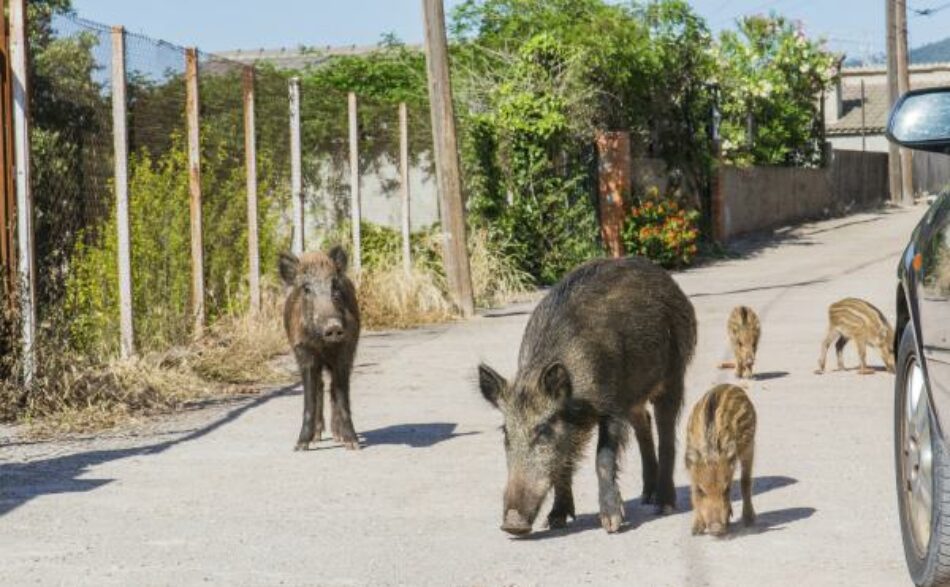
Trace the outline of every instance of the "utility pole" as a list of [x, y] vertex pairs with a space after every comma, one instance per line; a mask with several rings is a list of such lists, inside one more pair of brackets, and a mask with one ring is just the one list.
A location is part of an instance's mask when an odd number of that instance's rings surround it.
[[[899, 96], [898, 71], [898, 59], [896, 25], [896, 0], [885, 0], [887, 47], [887, 73], [889, 108], [893, 108]], [[897, 145], [891, 142], [889, 146], [888, 171], [890, 200], [892, 204], [899, 204], [902, 199], [902, 192], [901, 165], [899, 149]]]
[[[906, 0], [896, 0], [895, 24], [897, 39], [896, 49], [897, 57], [897, 78], [899, 95], [903, 95], [910, 90], [908, 42], [907, 37], [907, 13]], [[912, 155], [911, 150], [901, 147], [899, 151], [901, 172], [901, 188], [902, 196], [901, 203], [905, 205], [913, 205], [914, 201], [913, 194], [913, 178]]]
[[443, 239], [443, 256], [449, 291], [453, 302], [465, 318], [474, 315], [474, 303], [464, 217], [458, 150], [450, 77], [443, 0], [422, 0], [425, 29], [425, 45], [435, 161], [439, 191]]

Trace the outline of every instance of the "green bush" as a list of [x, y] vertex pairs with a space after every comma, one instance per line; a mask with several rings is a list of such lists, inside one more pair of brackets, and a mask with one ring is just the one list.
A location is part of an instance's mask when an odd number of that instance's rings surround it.
[[[185, 342], [191, 331], [190, 295], [191, 287], [190, 222], [187, 154], [181, 136], [176, 136], [168, 153], [155, 161], [145, 150], [130, 158], [130, 218], [133, 302], [137, 347], [144, 349], [159, 349]], [[248, 267], [246, 201], [244, 170], [230, 161], [222, 142], [207, 150], [203, 165], [203, 240], [205, 255], [206, 312], [210, 322], [222, 315], [238, 312], [247, 306], [246, 278]], [[118, 347], [117, 235], [114, 212], [92, 239], [82, 239], [74, 254], [67, 286], [67, 311], [74, 346], [86, 352], [107, 356]], [[277, 225], [276, 192], [264, 173], [259, 188], [259, 244], [263, 272], [273, 273], [273, 264], [266, 261], [276, 257], [280, 237]], [[260, 168], [267, 170], [267, 154], [259, 153]]]

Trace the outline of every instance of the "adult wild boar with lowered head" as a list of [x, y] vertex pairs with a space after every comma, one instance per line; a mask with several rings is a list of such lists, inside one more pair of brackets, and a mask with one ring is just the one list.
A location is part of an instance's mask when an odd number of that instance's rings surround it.
[[359, 444], [352, 420], [350, 405], [350, 377], [360, 332], [360, 316], [354, 285], [346, 275], [347, 257], [343, 249], [337, 245], [328, 252], [307, 252], [298, 257], [289, 253], [282, 253], [279, 260], [280, 276], [289, 289], [284, 308], [284, 320], [285, 328], [303, 380], [304, 396], [303, 422], [295, 450], [304, 450], [321, 439], [324, 427], [323, 412], [323, 371], [330, 374], [332, 407], [331, 428], [333, 438], [352, 450], [359, 449]]
[[[673, 474], [675, 455], [675, 426], [683, 401], [684, 375], [696, 344], [696, 319], [691, 303], [666, 271], [643, 259], [632, 257], [624, 259], [600, 259], [581, 265], [554, 286], [533, 312], [522, 340], [517, 373], [510, 383], [485, 364], [479, 365], [479, 382], [482, 395], [503, 414], [508, 478], [503, 500], [503, 530], [516, 535], [529, 533], [547, 492], [554, 487], [554, 503], [548, 518], [549, 527], [562, 527], [575, 513], [571, 484], [578, 458], [596, 425], [598, 432], [596, 467], [599, 482], [600, 522], [608, 532], [617, 532], [623, 520], [623, 505], [616, 479], [619, 455], [626, 441], [629, 423], [635, 428], [643, 466], [643, 503], [655, 503], [659, 512], [670, 512], [675, 505]], [[659, 440], [659, 461], [654, 448], [649, 414], [645, 403], [652, 402]]]

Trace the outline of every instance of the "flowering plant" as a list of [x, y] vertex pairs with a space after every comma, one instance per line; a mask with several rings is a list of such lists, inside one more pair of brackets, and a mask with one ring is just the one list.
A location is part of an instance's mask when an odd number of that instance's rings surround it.
[[623, 233], [624, 243], [628, 253], [643, 256], [655, 261], [665, 267], [679, 267], [691, 264], [697, 253], [698, 227], [699, 211], [683, 209], [675, 200], [641, 200], [631, 208], [626, 220]]

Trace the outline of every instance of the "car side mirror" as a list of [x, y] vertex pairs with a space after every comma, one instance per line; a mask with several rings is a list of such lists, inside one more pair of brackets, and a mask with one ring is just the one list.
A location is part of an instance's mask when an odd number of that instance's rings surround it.
[[891, 111], [886, 134], [889, 140], [906, 148], [950, 154], [950, 88], [930, 88], [909, 92], [900, 98]]

